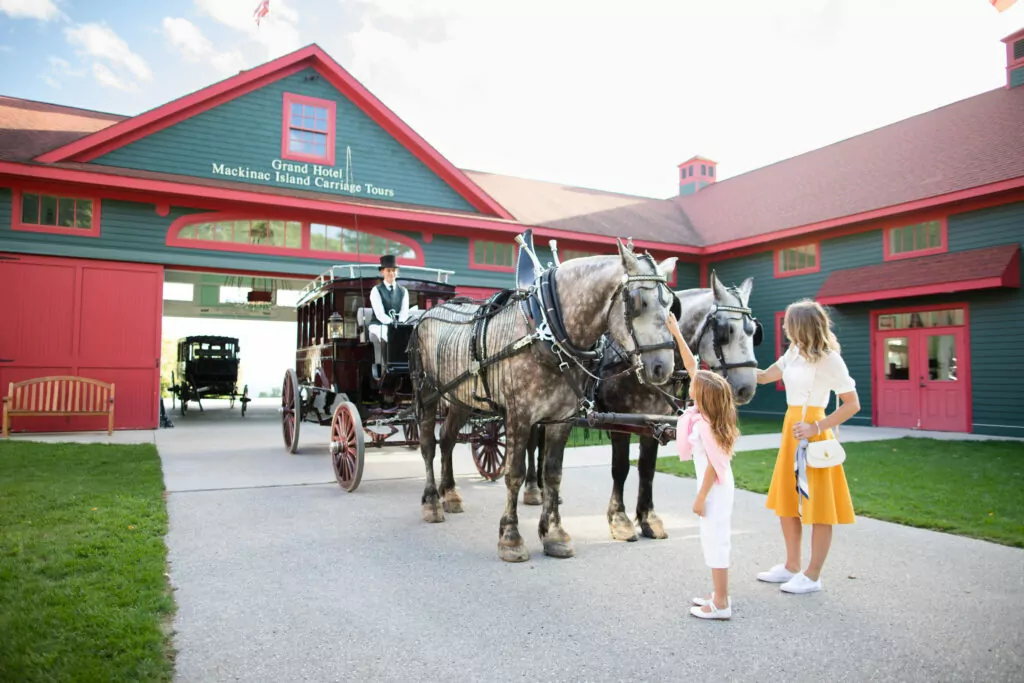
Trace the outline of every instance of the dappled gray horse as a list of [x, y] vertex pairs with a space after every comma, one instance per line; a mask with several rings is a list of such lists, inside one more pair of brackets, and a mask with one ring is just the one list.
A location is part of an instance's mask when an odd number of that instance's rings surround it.
[[[600, 342], [606, 334], [629, 358], [629, 371], [642, 374], [645, 383], [663, 384], [673, 372], [674, 343], [666, 326], [671, 296], [664, 282], [677, 261], [674, 257], [657, 264], [647, 253], [639, 257], [618, 242], [619, 254], [575, 259], [548, 271], [543, 282], [549, 295], [543, 327], [559, 327], [552, 345], [528, 316], [517, 296], [503, 306], [454, 300], [426, 312], [414, 331], [409, 348], [414, 380], [416, 409], [422, 431], [421, 449], [426, 471], [426, 482], [421, 502], [423, 520], [443, 523], [445, 512], [462, 512], [462, 501], [453, 476], [452, 453], [459, 430], [474, 410], [504, 415], [506, 426], [506, 507], [499, 526], [498, 557], [509, 562], [526, 561], [530, 556], [518, 529], [517, 503], [525, 472], [525, 448], [532, 424], [549, 422], [549, 438], [565, 440], [571, 427], [565, 421], [579, 415], [585, 400], [589, 367], [600, 359]], [[557, 494], [545, 501], [538, 526], [545, 553], [559, 558], [574, 555], [571, 539], [561, 525], [557, 492], [562, 478], [560, 452], [547, 458], [543, 485]], [[440, 488], [436, 485], [433, 464], [436, 443], [434, 423], [440, 398], [451, 405], [440, 432], [442, 459]]]
[[[753, 398], [756, 387], [756, 360], [753, 348], [760, 343], [762, 335], [760, 323], [753, 317], [748, 305], [754, 279], [748, 278], [737, 288], [723, 286], [712, 272], [710, 287], [676, 291], [677, 305], [672, 306], [683, 337], [691, 348], [710, 368], [723, 374], [732, 388], [735, 400], [742, 406]], [[638, 383], [634, 376], [618, 374], [624, 359], [621, 349], [614, 344], [606, 346], [603, 376], [609, 377], [600, 383], [597, 394], [598, 411], [613, 412], [673, 415], [684, 400], [688, 381], [683, 370], [681, 358], [676, 358], [676, 371], [665, 387], [653, 387]], [[623, 488], [629, 472], [629, 433], [611, 432], [613, 489], [607, 512], [611, 536], [617, 540], [637, 541], [636, 528], [625, 513]], [[636, 521], [643, 535], [650, 538], [667, 538], [662, 522], [653, 509], [653, 481], [659, 441], [649, 436], [641, 436], [638, 462], [639, 484], [636, 513]], [[533, 430], [528, 446], [529, 460], [523, 503], [536, 505], [542, 502], [543, 482], [537, 478], [534, 466], [534, 451], [538, 452], [537, 467], [542, 469], [547, 443], [545, 428]]]

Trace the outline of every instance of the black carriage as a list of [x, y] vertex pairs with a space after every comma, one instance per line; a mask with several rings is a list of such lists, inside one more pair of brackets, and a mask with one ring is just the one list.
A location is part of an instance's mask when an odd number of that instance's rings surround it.
[[[381, 340], [381, 364], [377, 364], [368, 326], [373, 319], [369, 293], [381, 281], [373, 264], [336, 265], [313, 280], [302, 290], [297, 305], [297, 334], [295, 367], [286, 371], [283, 381], [281, 402], [282, 428], [285, 446], [291, 454], [297, 452], [302, 421], [331, 427], [330, 444], [333, 470], [340, 486], [351, 493], [359, 486], [363, 470], [365, 446], [403, 446], [414, 448], [420, 444], [419, 425], [413, 409], [407, 345], [412, 331], [421, 312], [455, 297], [455, 286], [446, 282], [452, 271], [402, 266], [398, 283], [409, 291], [410, 318], [406, 321], [389, 325], [386, 341]], [[492, 482], [502, 475], [505, 457], [504, 419], [494, 416], [476, 416], [460, 434], [460, 441], [469, 441], [478, 473]], [[444, 420], [443, 406], [437, 420]], [[392, 439], [401, 430], [401, 439]]]
[[202, 398], [227, 399], [232, 409], [237, 399], [241, 404], [241, 415], [245, 415], [249, 398], [247, 384], [239, 394], [237, 387], [240, 349], [237, 338], [220, 336], [190, 336], [178, 340], [176, 369], [171, 376], [172, 410], [176, 396], [180, 404], [181, 415], [185, 415], [190, 401], [194, 401], [202, 411]]

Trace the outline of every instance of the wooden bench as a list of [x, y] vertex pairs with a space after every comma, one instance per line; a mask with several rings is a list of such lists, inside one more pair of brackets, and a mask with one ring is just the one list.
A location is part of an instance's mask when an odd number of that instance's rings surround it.
[[114, 384], [89, 378], [70, 376], [51, 376], [10, 383], [8, 396], [3, 397], [2, 422], [2, 436], [6, 439], [9, 435], [11, 417], [16, 416], [108, 416], [107, 433], [112, 436], [114, 421]]

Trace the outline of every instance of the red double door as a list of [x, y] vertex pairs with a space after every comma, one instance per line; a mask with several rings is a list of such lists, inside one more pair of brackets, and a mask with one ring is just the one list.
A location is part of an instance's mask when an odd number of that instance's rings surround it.
[[970, 432], [968, 330], [966, 326], [921, 329], [875, 330], [874, 341], [876, 424], [880, 426], [911, 428], [926, 430]]
[[[52, 375], [84, 376], [115, 384], [115, 429], [148, 429], [157, 427], [163, 276], [163, 267], [141, 264], [129, 264], [79, 259], [63, 259], [0, 253], [0, 394], [7, 395], [10, 382]], [[12, 419], [12, 430], [36, 432], [105, 429], [105, 418], [79, 417], [25, 417]]]

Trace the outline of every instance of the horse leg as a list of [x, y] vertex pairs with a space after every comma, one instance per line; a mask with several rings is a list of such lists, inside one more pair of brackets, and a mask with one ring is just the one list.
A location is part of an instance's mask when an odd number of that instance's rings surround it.
[[[538, 447], [542, 440], [544, 425], [533, 425], [530, 432], [530, 436], [527, 445], [527, 470], [522, 502], [527, 505], [540, 505], [542, 501], [542, 492], [538, 482], [538, 471], [537, 463]], [[542, 466], [542, 458], [538, 463]]]
[[654, 511], [653, 496], [653, 483], [658, 447], [658, 441], [651, 437], [641, 437], [640, 444], [640, 453], [638, 461], [639, 487], [636, 513], [641, 532], [645, 537], [653, 539], [663, 539], [669, 537], [664, 530], [662, 521]]
[[454, 477], [452, 459], [453, 451], [457, 441], [459, 431], [469, 417], [469, 412], [459, 408], [453, 407], [446, 418], [442, 429], [440, 442], [441, 452], [441, 485], [438, 494], [443, 498], [442, 507], [445, 512], [454, 514], [463, 512], [461, 495], [457, 489]]
[[615, 540], [632, 542], [638, 539], [635, 527], [625, 512], [624, 497], [624, 485], [629, 473], [630, 466], [629, 459], [630, 434], [618, 432], [609, 432], [612, 444], [612, 467], [613, 489], [607, 512], [607, 517], [612, 538]]
[[526, 444], [529, 438], [530, 423], [521, 424], [511, 412], [506, 422], [506, 459], [505, 480], [507, 489], [505, 513], [500, 520], [498, 550], [499, 558], [507, 562], [522, 562], [528, 560], [530, 555], [523, 539], [518, 530], [518, 518], [517, 507], [519, 492], [524, 480]]
[[437, 406], [437, 401], [425, 402], [421, 405], [420, 432], [420, 446], [426, 472], [426, 482], [421, 502], [421, 512], [424, 521], [434, 523], [444, 522], [444, 513], [441, 506], [438, 492], [435, 481], [433, 462], [436, 448], [436, 438], [435, 434]]
[[562, 527], [559, 510], [562, 464], [565, 446], [571, 429], [569, 425], [558, 424], [545, 427], [545, 446], [544, 476], [545, 480], [543, 507], [539, 525], [539, 534], [544, 546], [544, 552], [552, 557], [565, 558], [572, 557], [575, 553], [571, 539]]

